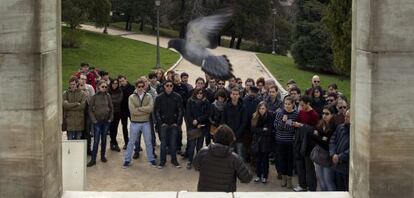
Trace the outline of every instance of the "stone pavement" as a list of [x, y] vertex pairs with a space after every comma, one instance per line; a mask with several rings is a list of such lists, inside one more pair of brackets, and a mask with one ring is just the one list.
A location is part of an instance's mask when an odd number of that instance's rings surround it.
[[[92, 191], [179, 191], [183, 190], [192, 191], [196, 191], [198, 178], [198, 173], [193, 169], [188, 171], [185, 167], [186, 163], [179, 155], [178, 160], [182, 167], [181, 169], [174, 168], [169, 162], [169, 156], [167, 156], [167, 166], [163, 169], [152, 168], [145, 159], [145, 151], [141, 152], [141, 156], [138, 160], [133, 160], [133, 165], [127, 169], [122, 169], [124, 153], [123, 149], [120, 153], [108, 150], [107, 154], [108, 163], [101, 163], [98, 154], [97, 165], [93, 167], [87, 168], [87, 190]], [[257, 60], [255, 53], [219, 47], [211, 52], [219, 55], [225, 53], [233, 64], [235, 75], [245, 80], [248, 76], [255, 79], [261, 76], [268, 78], [272, 78], [263, 68]], [[257, 184], [253, 183], [247, 184], [238, 184], [238, 191], [291, 191], [287, 189], [280, 187], [280, 180], [276, 180], [276, 172], [274, 166], [271, 164], [270, 169], [269, 179], [267, 184]], [[196, 78], [204, 75], [200, 68], [193, 65], [186, 60], [182, 60], [175, 69], [178, 72], [187, 72], [190, 76], [189, 83], [194, 84]], [[108, 29], [108, 33], [112, 35], [118, 35], [127, 38], [146, 42], [152, 44], [157, 43], [154, 36], [138, 34], [119, 30]], [[118, 134], [117, 139], [120, 147], [124, 146], [121, 125], [118, 130]], [[82, 28], [89, 31], [102, 32], [102, 30], [89, 25], [82, 25]], [[160, 47], [167, 47], [168, 38], [160, 38]], [[159, 155], [159, 140], [157, 144], [156, 154]], [[185, 144], [185, 133], [184, 131], [183, 143]], [[143, 139], [142, 141], [143, 149], [145, 150]]]

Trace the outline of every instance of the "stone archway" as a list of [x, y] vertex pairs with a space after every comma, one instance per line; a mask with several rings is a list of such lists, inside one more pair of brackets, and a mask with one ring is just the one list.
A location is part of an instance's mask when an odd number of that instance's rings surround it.
[[[353, 9], [353, 37], [352, 96], [353, 131], [351, 141], [350, 197], [414, 197], [414, 120], [413, 101], [414, 87], [414, 32], [414, 2], [410, 0], [354, 0]], [[60, 1], [46, 0], [31, 1], [23, 0], [6, 0], [0, 4], [0, 131], [1, 137], [0, 142], [0, 197], [58, 197], [62, 194], [60, 125], [61, 121], [61, 102]], [[275, 196], [287, 196], [286, 193], [274, 193]], [[300, 196], [312, 196], [309, 194], [301, 194]]]

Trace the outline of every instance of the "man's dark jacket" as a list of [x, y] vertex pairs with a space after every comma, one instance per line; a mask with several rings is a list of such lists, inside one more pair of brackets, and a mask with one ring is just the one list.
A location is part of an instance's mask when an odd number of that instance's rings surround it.
[[200, 150], [196, 156], [193, 163], [196, 170], [200, 170], [200, 173], [197, 190], [200, 191], [227, 192], [235, 192], [236, 188], [237, 178], [239, 178], [242, 183], [249, 183], [253, 176], [250, 172], [248, 168], [243, 161], [237, 154], [233, 153], [230, 147], [218, 143], [214, 143]]
[[243, 104], [242, 100], [240, 99], [237, 104], [238, 105], [233, 105], [231, 101], [231, 100], [228, 102], [224, 108], [223, 117], [223, 123], [228, 125], [234, 132], [236, 137], [236, 141], [241, 142], [243, 139], [244, 132], [246, 128], [248, 120], [247, 119], [247, 114], [246, 109]]
[[172, 91], [169, 95], [165, 92], [164, 91], [161, 95], [157, 96], [157, 97], [154, 104], [154, 111], [156, 120], [159, 125], [165, 124], [169, 125], [176, 124], [181, 127], [183, 114], [182, 100], [180, 95]]

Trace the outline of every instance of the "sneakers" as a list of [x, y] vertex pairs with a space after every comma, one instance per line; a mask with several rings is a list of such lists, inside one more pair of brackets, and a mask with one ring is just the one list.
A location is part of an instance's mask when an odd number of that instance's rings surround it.
[[181, 168], [180, 164], [176, 161], [173, 161], [172, 164], [177, 168]]
[[87, 164], [87, 167], [90, 167], [96, 165], [96, 161], [92, 160]]
[[139, 152], [135, 152], [133, 156], [133, 159], [138, 159], [140, 156]]
[[267, 178], [261, 178], [261, 182], [264, 184], [268, 183], [267, 182]]
[[150, 165], [155, 168], [157, 167], [156, 161], [154, 160], [150, 162]]
[[189, 171], [192, 167], [192, 165], [189, 161], [186, 166], [186, 167]]
[[122, 167], [123, 168], [125, 169], [129, 167], [130, 165], [131, 167], [131, 163], [127, 161], [125, 161]]
[[107, 162], [107, 158], [105, 157], [101, 157], [101, 161], [105, 163]]
[[262, 179], [260, 177], [256, 177], [254, 180], [255, 183], [257, 183]]
[[163, 169], [165, 165], [165, 162], [160, 162], [158, 166], [158, 169]]
[[304, 192], [308, 190], [306, 189], [305, 189], [298, 185], [297, 187], [293, 188], [293, 191], [298, 192]]

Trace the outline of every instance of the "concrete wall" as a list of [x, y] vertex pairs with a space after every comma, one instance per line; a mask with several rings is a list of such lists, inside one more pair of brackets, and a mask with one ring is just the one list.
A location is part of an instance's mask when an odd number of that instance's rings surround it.
[[50, 0], [2, 0], [0, 4], [0, 134], [0, 197], [58, 197], [62, 194], [61, 169], [61, 136], [60, 132], [61, 98], [60, 82], [61, 76], [60, 43], [60, 1]]
[[413, 109], [414, 79], [414, 0], [353, 0], [353, 31], [352, 90], [353, 132], [351, 143], [352, 154], [351, 159], [351, 193], [353, 197], [414, 197], [414, 113]]

